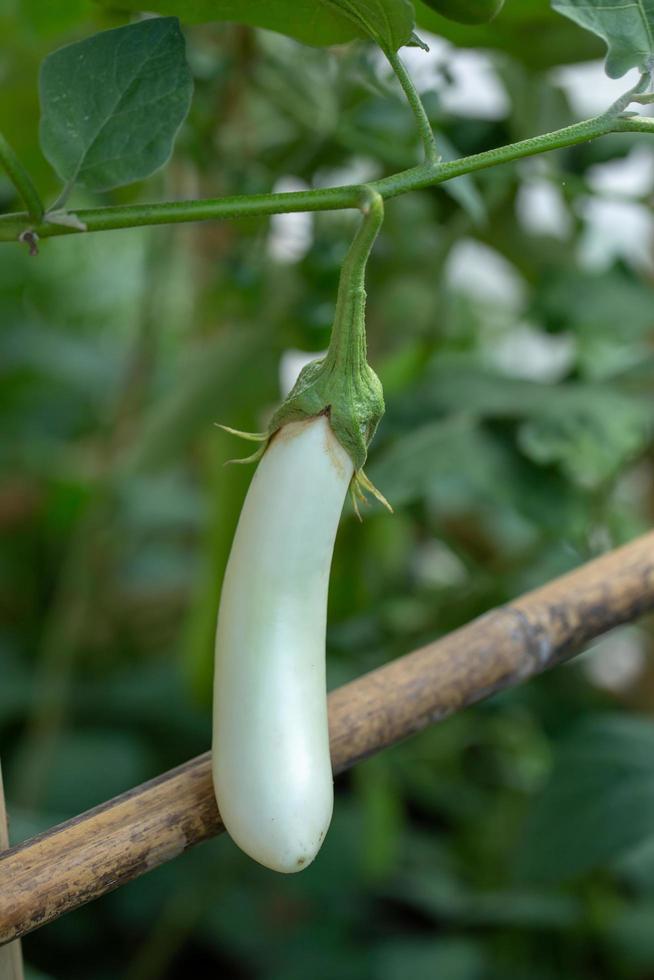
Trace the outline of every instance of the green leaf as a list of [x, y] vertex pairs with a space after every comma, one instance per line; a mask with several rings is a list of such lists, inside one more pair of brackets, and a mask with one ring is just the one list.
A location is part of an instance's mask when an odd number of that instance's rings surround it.
[[514, 0], [505, 5], [500, 16], [488, 24], [474, 25], [456, 23], [438, 14], [425, 3], [416, 0], [415, 5], [417, 24], [422, 28], [448, 40], [458, 46], [468, 48], [488, 48], [506, 52], [514, 59], [528, 66], [530, 72], [560, 64], [565, 64], [601, 57], [602, 45], [598, 38], [557, 15], [544, 0]]
[[94, 190], [107, 190], [148, 176], [164, 164], [170, 156], [175, 136], [187, 114], [192, 96], [192, 79], [185, 57], [185, 43], [176, 18], [154, 18], [99, 34], [57, 50], [46, 58], [41, 68], [40, 91], [42, 112], [40, 134], [43, 153], [66, 183], [79, 182]]
[[649, 720], [619, 716], [604, 716], [588, 721], [558, 747], [550, 779], [527, 821], [526, 830], [518, 861], [518, 873], [523, 880], [554, 881], [569, 878], [616, 859], [654, 835], [654, 724]]
[[[321, 45], [340, 44], [363, 36], [363, 32], [351, 19], [323, 0], [220, 0], [148, 0], [147, 9], [160, 14], [174, 14], [186, 23], [196, 23], [226, 21], [272, 30], [308, 44]], [[120, 8], [138, 12], [143, 9], [143, 0], [121, 0]], [[110, 8], [115, 7], [115, 0], [99, 0], [103, 5]]]
[[614, 79], [623, 75], [631, 68], [637, 67], [643, 72], [650, 72], [654, 64], [654, 0], [552, 0], [552, 8], [602, 38], [607, 43], [606, 73]]
[[[277, 0], [273, 3], [268, 0], [156, 0], [147, 4], [147, 9], [163, 14], [174, 14], [186, 22], [228, 21], [276, 31], [308, 44], [328, 45], [346, 42], [364, 36], [372, 37], [380, 46], [393, 51], [406, 44], [413, 43], [414, 15], [411, 0]], [[122, 0], [120, 9], [143, 10], [142, 0]], [[106, 6], [114, 6], [113, 0], [99, 0]]]
[[426, 496], [436, 503], [439, 510], [456, 512], [479, 506], [480, 501], [499, 501], [507, 494], [510, 481], [506, 455], [494, 440], [487, 438], [474, 419], [456, 415], [446, 419], [428, 422], [412, 428], [377, 454], [368, 469], [368, 474], [374, 483], [381, 488], [394, 507], [400, 507]]
[[484, 24], [490, 22], [500, 12], [505, 0], [425, 0], [426, 4], [443, 16], [456, 22], [464, 24]]
[[407, 0], [322, 0], [329, 5], [336, 8], [346, 16], [383, 49], [393, 52], [412, 41], [415, 23], [412, 4]]
[[464, 410], [468, 415], [481, 419], [511, 419], [518, 422], [517, 442], [522, 453], [539, 465], [557, 465], [569, 480], [581, 487], [594, 487], [611, 478], [646, 447], [652, 436], [651, 410], [647, 401], [605, 384], [566, 383], [554, 385], [507, 377], [474, 367], [457, 366], [455, 361], [442, 360], [429, 372], [426, 386], [414, 390], [399, 408], [399, 415], [408, 419], [425, 418], [431, 414]]
[[594, 390], [589, 387], [586, 391], [580, 386], [578, 398], [573, 387], [562, 391], [562, 402], [558, 406], [555, 399], [540, 417], [525, 422], [518, 431], [518, 443], [525, 454], [539, 465], [558, 464], [570, 480], [580, 486], [595, 487], [611, 478], [643, 449], [649, 438], [649, 412], [646, 406], [637, 404], [616, 392]]

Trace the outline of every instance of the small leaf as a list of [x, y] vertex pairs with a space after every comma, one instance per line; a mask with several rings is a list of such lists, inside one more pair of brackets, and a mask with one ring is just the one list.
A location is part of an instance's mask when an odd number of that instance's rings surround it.
[[413, 8], [409, 0], [321, 0], [327, 5], [336, 9], [347, 17], [384, 50], [393, 52], [416, 40], [414, 29], [415, 25]]
[[192, 80], [186, 60], [184, 39], [176, 18], [152, 18], [125, 27], [103, 32], [55, 51], [45, 59], [41, 69], [40, 86], [42, 113], [40, 135], [43, 152], [60, 177], [68, 183], [79, 182], [94, 190], [107, 190], [148, 176], [164, 164], [170, 156], [174, 139], [189, 109], [192, 93]]
[[636, 67], [645, 73], [650, 73], [654, 64], [654, 0], [552, 0], [552, 8], [602, 38], [607, 45], [606, 73], [613, 79], [623, 75], [630, 69]]
[[61, 211], [49, 211], [44, 220], [48, 223], [73, 228], [79, 231], [87, 231], [87, 225], [79, 219], [77, 215], [71, 212]]
[[430, 51], [428, 44], [414, 31], [412, 31], [410, 39], [406, 44], [406, 46], [411, 47], [417, 47], [426, 52]]

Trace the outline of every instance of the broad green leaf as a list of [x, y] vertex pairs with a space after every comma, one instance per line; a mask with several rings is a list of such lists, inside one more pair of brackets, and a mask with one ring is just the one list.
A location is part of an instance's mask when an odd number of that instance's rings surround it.
[[[319, 45], [339, 44], [364, 36], [364, 32], [346, 15], [324, 0], [221, 0], [149, 0], [146, 6], [148, 10], [158, 13], [178, 16], [184, 23], [198, 23], [226, 21], [272, 30], [308, 44]], [[121, 0], [120, 8], [135, 11], [144, 9], [143, 0]], [[115, 7], [115, 0], [99, 0], [108, 8]]]
[[413, 393], [406, 403], [398, 406], [398, 417], [412, 418], [432, 413], [463, 411], [480, 419], [512, 419], [518, 422], [517, 441], [522, 452], [539, 465], [557, 465], [570, 481], [585, 488], [595, 486], [612, 477], [647, 445], [652, 433], [650, 408], [646, 401], [606, 385], [572, 382], [554, 385], [500, 376], [477, 368], [461, 366], [443, 361], [430, 371], [426, 385]]
[[[383, 47], [394, 51], [403, 45], [413, 42], [414, 15], [411, 0], [276, 0], [272, 2], [268, 0], [155, 0], [146, 7], [161, 14], [173, 14], [185, 22], [228, 21], [276, 31], [308, 44], [325, 45], [341, 43], [367, 36], [372, 38]], [[143, 10], [142, 0], [122, 0], [120, 9]], [[113, 0], [99, 0], [106, 6], [113, 7]]]
[[552, 8], [603, 39], [607, 45], [606, 71], [610, 77], [617, 78], [623, 75], [630, 69], [636, 67], [643, 72], [651, 71], [654, 64], [654, 0], [552, 0]]
[[[646, 281], [636, 277], [623, 267], [617, 265], [611, 269], [598, 272], [582, 272], [577, 268], [566, 269], [556, 276], [546, 279], [538, 285], [535, 297], [535, 314], [545, 318], [547, 329], [553, 332], [572, 328], [583, 335], [598, 332], [605, 335], [636, 341], [649, 336], [652, 322], [652, 286]], [[629, 317], [624, 316], [624, 310], [629, 310]]]
[[559, 16], [549, 6], [546, 0], [514, 0], [505, 4], [500, 15], [489, 24], [473, 25], [456, 23], [440, 15], [420, 0], [414, 3], [418, 26], [465, 48], [489, 48], [503, 51], [529, 67], [530, 72], [547, 67], [601, 57], [602, 45], [598, 38]]
[[493, 20], [501, 10], [505, 0], [424, 0], [428, 5], [443, 16], [456, 22], [464, 24], [484, 24]]
[[612, 477], [645, 447], [650, 429], [648, 408], [607, 390], [603, 396], [598, 390], [585, 392], [581, 389], [578, 397], [563, 398], [562, 404], [558, 405], [555, 398], [550, 406], [538, 417], [525, 422], [519, 429], [518, 440], [521, 450], [535, 462], [541, 464], [558, 464], [569, 479], [580, 486], [595, 487]]
[[176, 18], [154, 18], [101, 33], [53, 52], [42, 64], [40, 87], [42, 113], [40, 133], [43, 153], [65, 182], [78, 182], [94, 190], [105, 190], [147, 177], [164, 164], [170, 156], [174, 139], [189, 109], [192, 93], [192, 80], [185, 56], [184, 39]]
[[[408, 424], [400, 436], [374, 453], [367, 468], [368, 474], [397, 510], [419, 500], [427, 501], [432, 513], [439, 515], [439, 519], [469, 513], [479, 514], [482, 522], [493, 515], [488, 530], [490, 535], [529, 534], [532, 527], [549, 527], [559, 535], [575, 536], [583, 531], [585, 516], [580, 510], [578, 492], [556, 472], [543, 481], [537, 468], [527, 464], [513, 448], [477, 420], [462, 413], [422, 424], [417, 421]], [[399, 422], [391, 403], [386, 424]], [[557, 506], [552, 509], [551, 500], [556, 498]]]
[[654, 724], [649, 720], [619, 716], [603, 716], [588, 721], [559, 746], [550, 780], [536, 803], [528, 821], [518, 861], [518, 871], [521, 877], [541, 881], [563, 880], [615, 860], [654, 835]]
[[442, 510], [455, 512], [479, 506], [480, 501], [501, 500], [509, 491], [510, 478], [506, 455], [496, 442], [486, 438], [475, 420], [456, 415], [449, 418], [412, 426], [410, 430], [379, 452], [367, 469], [372, 480], [398, 508], [424, 496], [429, 496]]
[[329, 5], [337, 9], [348, 17], [358, 27], [385, 50], [396, 51], [412, 39], [414, 24], [413, 6], [408, 0], [322, 0]]

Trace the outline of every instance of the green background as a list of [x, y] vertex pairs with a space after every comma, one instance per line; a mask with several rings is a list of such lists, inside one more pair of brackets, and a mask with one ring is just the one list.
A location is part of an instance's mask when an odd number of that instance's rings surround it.
[[[339, 269], [356, 218], [340, 213], [316, 215], [286, 258], [270, 242], [288, 242], [288, 225], [267, 219], [102, 234], [43, 242], [39, 258], [5, 244], [0, 254], [0, 743], [14, 841], [24, 839], [205, 750], [209, 746], [212, 637], [221, 577], [250, 470], [222, 465], [242, 448], [212, 424], [259, 430], [279, 399], [279, 360], [287, 350], [322, 351], [328, 340]], [[652, 399], [654, 302], [650, 241], [593, 265], [584, 256], [598, 242], [588, 215], [610, 195], [598, 189], [597, 167], [646, 150], [646, 137], [617, 136], [394, 200], [368, 270], [370, 359], [386, 386], [388, 411], [371, 453], [369, 472], [397, 509], [392, 518], [375, 505], [360, 526], [346, 508], [336, 546], [329, 607], [329, 684], [334, 687], [647, 529], [652, 519]], [[595, 660], [635, 668], [622, 684], [590, 669], [587, 657], [464, 713], [359, 766], [337, 781], [335, 817], [316, 864], [297, 877], [280, 877], [251, 863], [223, 836], [33, 934], [23, 943], [31, 977], [146, 980], [206, 975], [267, 980], [432, 980], [647, 979], [654, 972], [654, 678], [649, 630], [642, 624], [607, 639]], [[197, 94], [170, 166], [147, 182], [95, 198], [79, 191], [71, 206], [267, 191], [289, 176], [309, 186], [383, 175], [416, 162], [419, 152], [410, 115], [378, 57], [362, 44], [325, 51], [245, 27], [215, 24], [186, 30]], [[446, 59], [421, 88], [446, 155], [472, 153], [570, 123], [575, 115], [551, 65], [602, 56], [599, 42], [537, 1], [511, 0], [492, 26], [469, 29], [427, 17], [422, 23], [462, 46], [487, 45], [509, 109], [500, 118], [452, 114], [445, 105], [454, 83]], [[60, 186], [38, 150], [37, 66], [49, 50], [125, 19], [81, 2], [58, 5], [0, 3], [0, 124], [50, 201]], [[524, 199], [536, 185], [550, 190], [563, 214], [560, 238], [524, 224]], [[617, 194], [646, 215], [652, 183]], [[9, 184], [0, 179], [0, 211], [18, 207]]]

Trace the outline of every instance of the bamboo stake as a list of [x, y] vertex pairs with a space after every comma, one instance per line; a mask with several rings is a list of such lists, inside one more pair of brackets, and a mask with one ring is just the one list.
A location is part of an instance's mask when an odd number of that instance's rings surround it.
[[[0, 980], [24, 980], [23, 964], [21, 943], [18, 939], [0, 948]], [[0, 851], [4, 850], [9, 848], [9, 833], [1, 764], [0, 766]]]
[[[343, 771], [358, 761], [495, 692], [517, 684], [568, 659], [604, 632], [654, 609], [654, 531], [479, 618], [447, 636], [363, 676], [329, 694], [332, 757], [335, 774]], [[122, 885], [223, 830], [212, 791], [209, 752], [0, 855], [0, 945], [21, 936]]]

